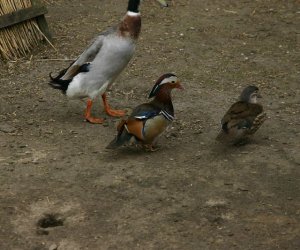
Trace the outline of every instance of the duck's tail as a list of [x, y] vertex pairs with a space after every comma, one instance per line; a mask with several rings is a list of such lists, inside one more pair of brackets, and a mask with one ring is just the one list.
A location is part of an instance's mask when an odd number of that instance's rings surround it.
[[57, 77], [52, 77], [51, 73], [49, 73], [50, 80], [49, 84], [52, 88], [56, 89], [60, 89], [65, 94], [68, 88], [69, 84], [72, 80], [73, 79], [67, 80], [62, 80], [61, 77], [66, 73], [67, 69], [63, 69], [65, 70], [60, 71]]
[[[79, 66], [80, 65], [74, 65], [75, 60], [74, 62], [72, 62], [68, 68], [61, 70], [57, 76], [56, 77], [52, 77], [51, 73], [49, 74], [50, 80], [49, 85], [54, 88], [56, 89], [60, 89], [65, 94], [67, 90], [70, 83], [77, 74], [81, 73], [85, 73], [89, 71], [90, 67], [90, 63], [86, 63]], [[62, 78], [66, 75], [64, 74], [68, 74], [69, 75], [68, 79], [64, 80]]]
[[228, 135], [222, 130], [220, 131], [219, 132], [215, 139], [220, 142], [224, 142], [224, 141], [228, 140]]
[[123, 120], [119, 123], [118, 128], [118, 133], [116, 137], [110, 142], [106, 148], [107, 149], [115, 149], [130, 141], [130, 140], [132, 136], [133, 135], [129, 134], [126, 128], [126, 120]]

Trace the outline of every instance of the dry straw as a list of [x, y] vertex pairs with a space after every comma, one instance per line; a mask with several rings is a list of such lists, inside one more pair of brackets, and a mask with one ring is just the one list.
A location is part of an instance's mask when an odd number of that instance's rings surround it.
[[[9, 60], [13, 60], [24, 56], [44, 38], [39, 29], [35, 19], [31, 19], [17, 24], [0, 29], [0, 55], [5, 59]], [[18, 10], [30, 7], [32, 5], [30, 0], [0, 0], [0, 16], [11, 13]]]

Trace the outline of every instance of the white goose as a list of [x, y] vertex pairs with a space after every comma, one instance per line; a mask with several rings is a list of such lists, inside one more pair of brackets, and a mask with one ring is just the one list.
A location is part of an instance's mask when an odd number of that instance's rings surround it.
[[[88, 98], [85, 114], [85, 119], [92, 123], [102, 123], [105, 119], [92, 117], [91, 112], [93, 101], [98, 95], [101, 95], [106, 113], [112, 116], [122, 116], [126, 113], [121, 110], [115, 110], [111, 109], [107, 101], [106, 90], [115, 80], [132, 58], [135, 49], [135, 45], [140, 33], [141, 27], [141, 17], [139, 11], [140, 0], [129, 0], [128, 5], [127, 12], [119, 24], [100, 34], [74, 62], [67, 68], [63, 70], [55, 77], [50, 76], [51, 80], [50, 84], [53, 88], [62, 90], [69, 98], [74, 99]], [[160, 4], [167, 6], [164, 0], [159, 0]]]

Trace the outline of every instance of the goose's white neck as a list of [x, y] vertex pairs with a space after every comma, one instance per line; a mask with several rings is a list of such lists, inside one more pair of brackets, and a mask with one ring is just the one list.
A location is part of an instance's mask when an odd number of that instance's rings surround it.
[[139, 11], [138, 13], [130, 11], [127, 11], [126, 15], [131, 16], [140, 16], [140, 15]]

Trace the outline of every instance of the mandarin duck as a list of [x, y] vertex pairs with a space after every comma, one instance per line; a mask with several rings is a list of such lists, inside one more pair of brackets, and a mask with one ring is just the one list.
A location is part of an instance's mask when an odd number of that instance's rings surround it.
[[153, 99], [152, 101], [140, 105], [135, 108], [127, 119], [122, 119], [117, 128], [117, 137], [106, 147], [109, 149], [113, 149], [132, 141], [138, 143], [151, 151], [155, 150], [153, 144], [158, 136], [161, 134], [174, 119], [174, 110], [171, 97], [171, 92], [173, 88], [183, 89], [176, 75], [169, 73], [163, 75], [158, 79], [148, 97]]
[[106, 90], [114, 81], [130, 61], [134, 53], [135, 45], [140, 33], [141, 27], [141, 17], [139, 11], [140, 0], [129, 0], [128, 5], [127, 12], [119, 24], [100, 34], [70, 66], [62, 71], [55, 77], [50, 76], [51, 80], [49, 84], [55, 89], [59, 89], [71, 99], [77, 99], [88, 98], [85, 114], [85, 118], [88, 122], [95, 123], [101, 123], [105, 120], [101, 118], [95, 118], [91, 116], [91, 110], [94, 99], [101, 94], [106, 113], [111, 116], [121, 116], [125, 115], [125, 111], [111, 109], [107, 101]]
[[233, 104], [229, 109], [224, 116], [221, 121], [221, 125], [222, 127], [216, 139], [222, 142], [236, 145], [243, 144], [247, 142], [248, 138], [256, 132], [260, 127], [266, 119], [266, 114], [263, 110], [263, 105], [259, 104], [257, 98], [261, 98], [259, 90], [256, 86], [247, 86], [242, 92], [240, 96], [239, 101]]

